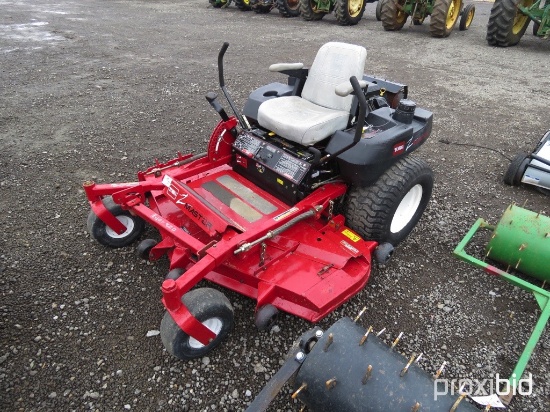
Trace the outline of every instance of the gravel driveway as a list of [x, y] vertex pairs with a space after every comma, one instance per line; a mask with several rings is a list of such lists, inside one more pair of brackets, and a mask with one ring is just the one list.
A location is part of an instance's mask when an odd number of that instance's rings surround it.
[[[457, 260], [450, 254], [470, 225], [480, 216], [496, 223], [507, 205], [513, 201], [550, 216], [549, 198], [529, 188], [511, 188], [502, 183], [502, 174], [517, 151], [530, 150], [550, 125], [550, 42], [534, 38], [530, 29], [516, 48], [500, 49], [488, 47], [484, 37], [491, 3], [476, 3], [477, 13], [470, 29], [440, 40], [429, 37], [428, 22], [421, 26], [405, 26], [401, 32], [385, 32], [374, 16], [375, 4], [368, 4], [364, 19], [355, 27], [339, 27], [333, 15], [317, 22], [281, 18], [275, 10], [265, 15], [241, 12], [234, 6], [221, 10], [210, 8], [206, 0], [166, 1], [0, 1], [0, 228], [0, 409], [4, 411], [135, 410], [242, 411], [280, 366], [293, 340], [312, 325], [286, 314], [269, 333], [259, 333], [253, 325], [254, 302], [231, 292], [226, 292], [235, 309], [236, 328], [225, 343], [202, 359], [183, 363], [167, 354], [156, 332], [163, 314], [160, 285], [168, 267], [166, 260], [152, 265], [136, 258], [133, 247], [110, 251], [89, 238], [85, 225], [89, 209], [82, 187], [82, 181], [113, 182], [134, 181], [137, 171], [187, 150], [201, 151], [218, 119], [204, 98], [206, 92], [217, 89], [216, 55], [224, 40], [231, 44], [226, 56], [226, 81], [239, 107], [254, 88], [284, 78], [267, 70], [271, 63], [299, 61], [310, 65], [320, 45], [335, 39], [367, 47], [367, 72], [409, 85], [411, 98], [434, 113], [434, 132], [418, 154], [431, 164], [437, 177], [433, 198], [419, 226], [397, 250], [390, 265], [373, 271], [368, 287], [320, 323], [324, 329], [342, 316], [355, 316], [364, 305], [369, 309], [359, 322], [376, 330], [387, 327], [386, 341], [391, 342], [401, 331], [405, 334], [398, 348], [408, 357], [412, 352], [424, 352], [422, 366], [432, 374], [444, 360], [450, 363], [445, 376], [484, 379], [495, 373], [508, 377], [537, 319], [538, 307], [532, 296]], [[530, 362], [528, 372], [533, 374], [533, 395], [514, 398], [510, 411], [550, 411], [550, 333], [546, 331]], [[299, 411], [285, 387], [270, 411]]]

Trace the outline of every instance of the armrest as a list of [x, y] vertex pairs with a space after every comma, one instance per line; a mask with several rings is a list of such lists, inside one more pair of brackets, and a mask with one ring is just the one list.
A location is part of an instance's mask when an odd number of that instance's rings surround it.
[[287, 70], [298, 70], [303, 68], [303, 63], [279, 63], [275, 64], [272, 64], [269, 68], [270, 71], [275, 72], [281, 72]]
[[[353, 93], [353, 88], [351, 84], [351, 82], [347, 81], [337, 85], [335, 88], [335, 92], [338, 96], [345, 97]], [[367, 81], [363, 80], [358, 80], [359, 84], [361, 88], [361, 89], [365, 89], [371, 83]]]

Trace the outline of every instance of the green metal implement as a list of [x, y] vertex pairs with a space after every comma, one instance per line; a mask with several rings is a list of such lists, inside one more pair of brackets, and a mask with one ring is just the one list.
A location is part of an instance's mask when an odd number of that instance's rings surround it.
[[[528, 362], [550, 318], [550, 291], [544, 290], [544, 284], [550, 280], [550, 218], [539, 213], [533, 212], [515, 205], [510, 205], [504, 213], [499, 223], [495, 226], [490, 225], [483, 218], [478, 219], [455, 249], [454, 254], [463, 261], [484, 269], [487, 273], [500, 276], [512, 284], [533, 294], [541, 310], [541, 314], [527, 343], [509, 379], [508, 396], [503, 397], [503, 401], [509, 402], [515, 393], [518, 382], [522, 377]], [[507, 266], [506, 271], [468, 254], [465, 249], [480, 228], [494, 231], [486, 248], [486, 257], [503, 264]], [[544, 281], [541, 287], [507, 272], [512, 268], [530, 277]]]

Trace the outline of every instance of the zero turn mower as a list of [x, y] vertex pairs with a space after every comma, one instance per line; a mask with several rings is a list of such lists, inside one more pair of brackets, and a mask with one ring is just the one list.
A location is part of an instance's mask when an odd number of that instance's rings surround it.
[[288, 84], [272, 83], [253, 92], [245, 105], [244, 116], [237, 110], [226, 89], [223, 72], [223, 57], [228, 47], [225, 42], [218, 56], [220, 86], [235, 115], [230, 118], [211, 91], [205, 97], [222, 118], [211, 135], [206, 153], [182, 154], [164, 163], [159, 162], [138, 173], [136, 182], [109, 184], [84, 183], [84, 188], [92, 210], [88, 218], [88, 227], [92, 237], [103, 245], [114, 248], [126, 246], [138, 239], [146, 223], [158, 229], [160, 240], [144, 239], [138, 246], [138, 255], [152, 261], [167, 255], [171, 267], [162, 285], [163, 303], [167, 310], [160, 327], [162, 340], [169, 353], [182, 359], [201, 357], [215, 347], [229, 334], [234, 322], [232, 306], [223, 293], [211, 288], [192, 289], [200, 280], [205, 279], [256, 300], [256, 325], [261, 329], [269, 328], [279, 309], [315, 323], [359, 292], [369, 279], [373, 257], [384, 264], [392, 254], [393, 246], [404, 240], [420, 219], [432, 192], [433, 178], [431, 169], [425, 162], [410, 155], [430, 136], [433, 115], [406, 98], [408, 89], [405, 85], [363, 75], [367, 51], [361, 46], [331, 42], [321, 47], [310, 69], [299, 63], [271, 65], [270, 69], [288, 75]]

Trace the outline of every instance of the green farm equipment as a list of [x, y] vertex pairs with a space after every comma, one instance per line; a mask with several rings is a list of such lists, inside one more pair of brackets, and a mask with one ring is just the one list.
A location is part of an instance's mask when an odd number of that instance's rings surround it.
[[229, 6], [230, 5], [232, 0], [209, 0], [209, 4], [214, 8], [224, 8]]
[[531, 20], [533, 21], [533, 34], [538, 37], [542, 38], [546, 38], [550, 37], [550, 2], [547, 0], [495, 0], [491, 12], [488, 24], [486, 39], [489, 45], [502, 47], [506, 47], [516, 45], [524, 34]]
[[459, 30], [467, 30], [470, 26], [475, 13], [475, 4], [469, 4], [464, 6], [462, 0], [380, 0], [380, 16], [384, 29], [388, 31], [396, 31], [401, 29], [405, 24], [410, 15], [413, 25], [421, 25], [427, 16], [430, 16], [430, 34], [434, 37], [448, 37], [451, 33], [460, 17]]
[[[511, 204], [506, 210], [498, 224], [494, 226], [489, 224], [483, 219], [478, 219], [456, 248], [454, 254], [463, 261], [483, 269], [489, 274], [496, 275], [518, 287], [533, 294], [541, 310], [540, 316], [526, 345], [508, 381], [507, 390], [503, 390], [506, 394], [500, 398], [507, 404], [516, 392], [518, 383], [521, 379], [530, 358], [550, 318], [550, 291], [545, 289], [545, 285], [550, 279], [550, 218], [541, 214]], [[485, 249], [485, 257], [506, 268], [504, 270], [468, 254], [465, 249], [480, 229], [493, 230]]]
[[313, 21], [322, 19], [327, 14], [334, 12], [336, 19], [340, 25], [348, 26], [349, 25], [355, 25], [362, 19], [366, 4], [377, 0], [299, 0], [301, 14], [304, 20], [309, 21]]

